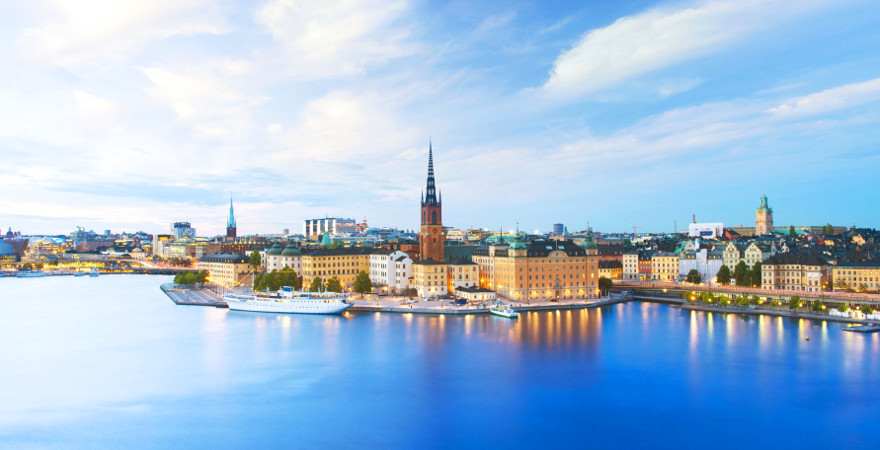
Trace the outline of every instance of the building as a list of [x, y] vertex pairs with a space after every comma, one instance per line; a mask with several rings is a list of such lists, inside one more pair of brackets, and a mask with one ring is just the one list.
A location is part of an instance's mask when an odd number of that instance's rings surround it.
[[565, 234], [565, 229], [566, 231], [564, 224], [560, 223], [554, 223], [552, 227], [552, 234], [560, 236]]
[[724, 233], [724, 223], [690, 223], [688, 227], [688, 236], [692, 238], [713, 239], [718, 239], [722, 237]]
[[409, 289], [410, 284], [410, 280], [413, 276], [413, 260], [405, 253], [398, 250], [393, 251], [376, 251], [370, 254], [369, 271], [370, 279], [377, 292], [386, 293], [402, 293]]
[[419, 297], [426, 298], [444, 296], [448, 294], [447, 275], [447, 264], [441, 261], [427, 260], [421, 260], [413, 264], [413, 281], [412, 285]]
[[317, 277], [324, 281], [334, 277], [338, 279], [345, 290], [350, 290], [359, 272], [369, 273], [370, 255], [375, 249], [367, 247], [342, 247], [338, 248], [327, 248], [303, 249], [301, 258], [301, 273], [306, 287]]
[[759, 207], [757, 208], [755, 218], [755, 235], [767, 235], [772, 233], [774, 229], [773, 220], [773, 211], [768, 204], [768, 199], [766, 195], [762, 195]]
[[818, 292], [830, 288], [829, 283], [830, 270], [825, 261], [817, 255], [809, 252], [790, 252], [775, 255], [766, 260], [762, 266], [762, 288], [772, 290], [802, 291], [809, 292]]
[[668, 282], [677, 281], [678, 279], [680, 267], [678, 254], [670, 252], [665, 252], [657, 251], [651, 258], [651, 279], [655, 281], [663, 281]]
[[745, 241], [740, 240], [736, 241], [731, 241], [725, 246], [723, 256], [723, 264], [728, 267], [729, 270], [733, 271], [738, 264], [742, 259], [747, 246]]
[[848, 263], [837, 266], [832, 269], [833, 290], [838, 291], [880, 292], [880, 262], [863, 262], [859, 263]]
[[194, 239], [196, 236], [196, 231], [189, 222], [175, 222], [172, 226], [172, 234], [175, 240], [184, 239]]
[[719, 247], [711, 249], [706, 248], [692, 249], [684, 251], [679, 255], [679, 276], [684, 279], [691, 270], [696, 270], [700, 275], [701, 282], [714, 283], [718, 272], [724, 264], [724, 250]]
[[496, 300], [497, 296], [496, 292], [488, 289], [477, 287], [460, 287], [455, 290], [456, 297], [461, 298], [471, 303], [480, 303], [493, 302]]
[[612, 280], [622, 280], [623, 276], [623, 267], [621, 261], [611, 261], [599, 260], [598, 262], [599, 278], [606, 278]]
[[474, 253], [473, 260], [479, 267], [479, 287], [495, 290], [499, 295], [517, 301], [573, 299], [584, 298], [593, 298], [598, 296], [598, 257], [595, 249], [586, 249], [569, 240], [535, 240], [526, 242], [516, 239], [509, 244], [501, 242], [481, 248]]
[[204, 257], [197, 262], [196, 267], [199, 270], [203, 270], [208, 272], [208, 282], [214, 284], [227, 288], [231, 288], [246, 285], [252, 281], [252, 276], [253, 270], [249, 263], [248, 259], [245, 255], [237, 254], [217, 254]]
[[237, 236], [237, 228], [235, 219], [232, 199], [230, 198], [229, 210], [226, 228], [226, 237], [225, 235], [227, 241], [234, 241]]
[[479, 268], [476, 263], [469, 261], [458, 261], [456, 262], [447, 263], [447, 292], [453, 295], [458, 288], [466, 288], [479, 287]]
[[298, 274], [302, 274], [302, 251], [297, 245], [291, 244], [284, 246], [277, 242], [266, 250], [262, 256], [261, 263], [264, 269], [269, 272], [287, 268], [292, 269]]
[[426, 185], [426, 190], [421, 200], [421, 224], [419, 236], [420, 250], [420, 260], [444, 261], [445, 237], [442, 222], [442, 196], [436, 191], [432, 149], [431, 143], [429, 143], [428, 166], [428, 171]]
[[332, 236], [355, 234], [358, 225], [354, 219], [349, 218], [327, 217], [328, 218], [310, 219], [304, 220], [304, 235], [307, 240], [317, 241], [326, 233]]
[[764, 241], [752, 241], [746, 248], [743, 254], [743, 260], [748, 267], [751, 268], [757, 263], [762, 263], [774, 254], [776, 253], [772, 243]]

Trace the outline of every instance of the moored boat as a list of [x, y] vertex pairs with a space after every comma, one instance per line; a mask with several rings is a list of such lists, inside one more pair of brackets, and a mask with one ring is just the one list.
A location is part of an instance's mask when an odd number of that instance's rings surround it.
[[285, 287], [275, 293], [267, 295], [245, 294], [236, 294], [232, 293], [224, 295], [224, 299], [230, 310], [257, 312], [294, 314], [339, 314], [352, 306], [344, 294], [335, 293], [299, 292], [287, 287]]
[[518, 318], [519, 314], [509, 305], [499, 302], [489, 307], [489, 312], [494, 315], [511, 319]]

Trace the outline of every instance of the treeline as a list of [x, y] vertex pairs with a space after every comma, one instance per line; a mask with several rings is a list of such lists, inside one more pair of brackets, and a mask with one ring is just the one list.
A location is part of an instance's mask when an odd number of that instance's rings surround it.
[[280, 270], [276, 270], [266, 273], [259, 273], [255, 275], [254, 286], [254, 291], [276, 291], [280, 289], [284, 286], [290, 286], [297, 290], [302, 288], [303, 281], [301, 276], [298, 276], [294, 270], [290, 268], [284, 268]]
[[759, 261], [750, 269], [745, 262], [741, 261], [735, 266], [733, 274], [726, 265], [722, 266], [717, 274], [717, 282], [723, 285], [727, 285], [734, 281], [736, 286], [749, 287], [760, 287], [762, 283], [762, 265]]
[[174, 283], [180, 285], [186, 285], [201, 284], [206, 282], [208, 275], [208, 271], [187, 271], [185, 272], [181, 272], [176, 274], [174, 278]]

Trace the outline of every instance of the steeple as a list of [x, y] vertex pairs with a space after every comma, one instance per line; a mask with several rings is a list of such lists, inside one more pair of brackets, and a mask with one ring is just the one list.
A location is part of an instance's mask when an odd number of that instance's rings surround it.
[[229, 214], [228, 212], [227, 228], [236, 228], [236, 224], [234, 214], [233, 202], [231, 197], [230, 196]]
[[433, 161], [432, 143], [429, 138], [428, 173], [427, 171], [426, 192], [423, 200], [423, 204], [439, 204], [436, 193], [435, 180]]

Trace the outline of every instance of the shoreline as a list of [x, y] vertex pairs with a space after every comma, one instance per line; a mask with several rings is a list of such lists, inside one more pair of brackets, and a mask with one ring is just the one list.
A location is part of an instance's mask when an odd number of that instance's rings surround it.
[[[868, 319], [858, 319], [818, 314], [805, 312], [758, 308], [753, 309], [733, 307], [720, 307], [716, 306], [687, 303], [680, 303], [681, 309], [695, 311], [725, 313], [749, 315], [757, 316], [762, 315], [813, 320], [820, 320], [844, 323], [859, 324], [869, 324], [880, 325], [880, 321]], [[652, 300], [642, 300], [650, 302]]]

